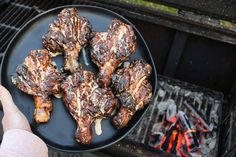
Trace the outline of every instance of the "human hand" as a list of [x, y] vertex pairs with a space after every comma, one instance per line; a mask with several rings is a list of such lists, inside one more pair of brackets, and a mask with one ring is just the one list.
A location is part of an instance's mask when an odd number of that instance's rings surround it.
[[23, 114], [17, 107], [13, 101], [12, 97], [8, 90], [2, 86], [0, 84], [0, 101], [2, 105], [4, 113], [4, 117], [3, 117], [2, 121], [4, 132], [8, 131], [6, 130], [16, 129], [20, 129], [25, 130], [31, 132], [31, 129], [27, 119], [26, 118]]

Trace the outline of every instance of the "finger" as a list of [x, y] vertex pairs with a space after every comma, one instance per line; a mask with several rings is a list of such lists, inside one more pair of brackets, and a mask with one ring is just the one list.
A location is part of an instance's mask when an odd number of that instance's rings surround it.
[[4, 132], [8, 130], [14, 129], [18, 129], [25, 130], [31, 132], [31, 129], [29, 124], [25, 116], [18, 110], [19, 111], [14, 114], [15, 115], [9, 116], [5, 116], [3, 117], [2, 122]]
[[3, 108], [4, 114], [4, 115], [8, 115], [16, 113], [18, 110], [18, 109], [14, 103], [11, 95], [7, 89], [1, 85], [0, 86], [0, 100]]

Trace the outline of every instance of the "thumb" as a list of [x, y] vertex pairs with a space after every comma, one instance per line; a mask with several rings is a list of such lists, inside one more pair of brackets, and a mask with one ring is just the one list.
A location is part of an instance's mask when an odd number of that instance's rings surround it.
[[15, 114], [18, 110], [18, 109], [14, 103], [12, 99], [12, 97], [7, 89], [5, 88], [1, 85], [0, 86], [0, 99], [3, 109], [5, 117], [6, 116], [11, 116], [11, 114]]
[[12, 129], [21, 129], [29, 131], [31, 131], [29, 124], [26, 118], [16, 106], [13, 101], [12, 97], [7, 89], [0, 85], [0, 100], [3, 108], [4, 114], [3, 120], [2, 120], [4, 132], [5, 131]]

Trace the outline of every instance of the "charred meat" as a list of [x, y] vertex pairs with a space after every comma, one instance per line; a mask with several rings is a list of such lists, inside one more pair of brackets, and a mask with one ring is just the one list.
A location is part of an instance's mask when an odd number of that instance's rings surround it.
[[90, 37], [90, 33], [92, 28], [91, 25], [87, 19], [78, 15], [78, 10], [75, 8], [66, 8], [61, 11], [58, 15], [56, 20], [51, 24], [50, 23], [49, 29], [46, 35], [43, 36], [42, 39], [43, 44], [51, 53], [54, 56], [62, 52], [66, 53], [65, 54], [65, 58], [64, 69], [75, 73], [79, 65], [78, 64], [78, 58], [80, 50], [88, 44], [88, 40]]
[[117, 128], [121, 128], [127, 125], [127, 124], [132, 117], [135, 113], [137, 111], [142, 109], [150, 100], [152, 96], [152, 87], [148, 80], [149, 75], [150, 76], [152, 69], [150, 65], [148, 64], [143, 60], [136, 60], [131, 63], [127, 64], [126, 64], [124, 68], [119, 69], [113, 74], [111, 78], [112, 82], [112, 87], [115, 89], [116, 95], [119, 99], [121, 103], [120, 109], [119, 110], [117, 114], [113, 119], [113, 123]]
[[60, 90], [60, 84], [63, 78], [63, 76], [56, 68], [54, 63], [51, 59], [47, 50], [32, 50], [29, 54], [25, 59], [23, 63], [18, 66], [15, 73], [13, 74], [12, 79], [13, 84], [22, 91], [30, 95], [34, 95], [34, 103], [35, 107], [34, 116], [36, 122], [38, 123], [43, 122], [47, 122], [50, 118], [50, 112], [52, 109], [52, 103], [49, 97], [48, 96], [52, 94], [56, 95], [57, 94], [58, 94]]
[[127, 60], [130, 55], [135, 52], [136, 48], [136, 38], [135, 34], [131, 25], [128, 25], [116, 19], [114, 20], [113, 20], [109, 27], [107, 32], [98, 32], [96, 33], [91, 41], [91, 48], [90, 52], [92, 60], [99, 68], [98, 78], [103, 86], [106, 87], [110, 84], [110, 79], [111, 75], [120, 64], [126, 60]]
[[98, 84], [92, 72], [87, 71], [83, 70], [79, 70], [79, 71], [67, 77], [65, 81], [62, 83], [63, 97], [64, 102], [73, 118], [76, 120], [77, 125], [77, 129], [75, 135], [76, 139], [78, 143], [86, 144], [90, 144], [92, 139], [92, 134], [91, 125], [97, 118], [110, 117], [117, 105], [118, 100], [114, 96], [111, 90], [107, 88], [99, 88]]

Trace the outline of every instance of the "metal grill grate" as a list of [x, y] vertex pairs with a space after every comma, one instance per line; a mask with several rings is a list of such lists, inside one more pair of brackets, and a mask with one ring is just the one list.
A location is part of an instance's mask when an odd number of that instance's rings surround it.
[[205, 156], [217, 156], [218, 145], [219, 139], [221, 115], [221, 110], [223, 99], [223, 94], [206, 89], [183, 82], [171, 79], [166, 77], [160, 76], [158, 81], [159, 85], [158, 91], [153, 103], [149, 108], [144, 119], [143, 119], [139, 125], [127, 138], [129, 141], [142, 144], [147, 145], [148, 141], [148, 137], [153, 126], [158, 120], [159, 115], [157, 111], [158, 111], [157, 107], [161, 102], [166, 101], [170, 99], [174, 100], [177, 106], [178, 110], [182, 110], [186, 113], [189, 113], [189, 111], [195, 111], [197, 115], [199, 115], [206, 124], [205, 125], [214, 127], [216, 135], [213, 135], [215, 139], [215, 147]]
[[63, 5], [71, 4], [72, 0], [65, 0], [59, 1], [61, 0], [49, 1], [42, 1], [22, 0], [15, 0], [11, 2], [10, 2], [5, 9], [1, 12], [0, 17], [0, 37], [1, 35], [0, 44], [0, 54], [4, 52], [9, 42], [18, 30], [28, 21], [40, 13], [51, 8], [57, 7]]
[[[211, 91], [203, 88], [179, 81], [170, 79], [170, 78], [160, 76], [159, 81], [160, 85], [158, 93], [159, 93], [154, 104], [150, 107], [146, 115], [143, 120], [140, 124], [126, 139], [133, 142], [141, 144], [146, 144], [147, 140], [147, 135], [156, 119], [157, 115], [156, 108], [160, 102], [171, 98], [175, 101], [179, 108], [184, 111], [188, 109], [183, 104], [183, 102], [188, 102], [194, 105], [199, 111], [202, 117], [204, 117], [205, 121], [209, 122], [212, 109], [217, 104], [219, 104], [219, 113], [221, 113], [221, 110], [223, 95], [217, 92]], [[72, 2], [81, 4], [82, 3], [86, 4], [91, 2], [78, 1], [68, 0], [46, 0], [42, 1], [24, 0], [15, 0], [9, 1], [6, 0], [7, 6], [6, 4], [4, 8], [0, 7], [3, 10], [0, 14], [0, 63], [3, 54], [9, 42], [22, 25], [31, 19], [38, 14], [48, 9], [62, 5], [71, 4]], [[97, 5], [109, 8], [113, 10], [117, 9], [117, 11], [121, 12], [126, 15], [129, 14], [128, 16], [143, 19], [149, 19], [146, 12], [144, 13], [137, 9], [125, 8], [129, 6], [127, 5], [126, 7], [121, 5], [114, 6], [116, 5], [108, 6], [109, 1], [102, 3], [96, 2], [92, 2]], [[152, 17], [152, 22], [160, 20], [158, 16], [154, 21]], [[118, 143], [116, 148], [122, 147], [122, 144]], [[191, 92], [190, 96], [185, 94]], [[219, 134], [219, 130], [217, 131], [217, 138]], [[220, 119], [218, 119], [218, 124], [220, 124]], [[163, 21], [159, 21], [159, 23], [164, 23]], [[141, 154], [137, 154], [135, 155], [141, 156]], [[137, 10], [139, 14], [134, 11]], [[137, 152], [140, 153], [138, 148]], [[171, 22], [170, 25], [174, 25]], [[181, 22], [182, 27], [183, 22]], [[128, 152], [130, 150], [127, 148]]]

